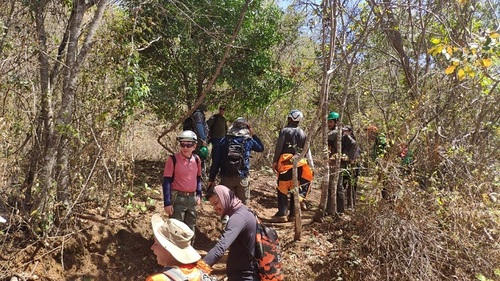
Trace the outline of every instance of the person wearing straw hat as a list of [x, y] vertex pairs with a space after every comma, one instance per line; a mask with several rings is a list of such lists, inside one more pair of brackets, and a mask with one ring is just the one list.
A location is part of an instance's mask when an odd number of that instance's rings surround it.
[[156, 256], [157, 263], [164, 268], [160, 271], [147, 277], [146, 281], [213, 281], [218, 280], [213, 277], [208, 276], [212, 269], [201, 259], [201, 257], [191, 245], [191, 240], [194, 233], [186, 224], [176, 219], [168, 218], [165, 222], [159, 214], [154, 214], [151, 219], [151, 222], [155, 240], [151, 248]]

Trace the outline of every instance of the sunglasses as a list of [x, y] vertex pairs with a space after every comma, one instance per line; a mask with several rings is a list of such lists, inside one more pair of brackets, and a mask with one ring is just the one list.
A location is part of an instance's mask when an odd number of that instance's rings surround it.
[[193, 142], [181, 142], [179, 143], [182, 148], [190, 148], [194, 146], [196, 144]]

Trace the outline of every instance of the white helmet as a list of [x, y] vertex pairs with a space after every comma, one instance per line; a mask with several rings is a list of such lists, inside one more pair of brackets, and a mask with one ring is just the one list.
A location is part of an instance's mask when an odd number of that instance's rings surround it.
[[292, 121], [299, 122], [303, 119], [303, 113], [301, 111], [294, 109], [292, 110], [291, 110], [287, 117], [291, 119]]
[[197, 142], [197, 138], [196, 134], [192, 131], [190, 130], [185, 130], [180, 133], [177, 138], [177, 141], [186, 141]]

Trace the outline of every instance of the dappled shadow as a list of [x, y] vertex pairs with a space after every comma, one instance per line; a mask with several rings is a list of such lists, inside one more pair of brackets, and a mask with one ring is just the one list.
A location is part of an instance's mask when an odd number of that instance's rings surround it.
[[166, 162], [160, 161], [139, 160], [134, 162], [134, 185], [142, 186], [146, 183], [149, 186], [156, 186], [162, 182], [163, 176], [163, 171], [165, 163]]
[[[254, 204], [258, 204], [262, 208], [277, 208], [276, 194], [275, 196], [269, 196], [268, 192], [266, 193], [259, 189], [251, 189], [251, 199]], [[276, 193], [275, 189], [271, 192]]]

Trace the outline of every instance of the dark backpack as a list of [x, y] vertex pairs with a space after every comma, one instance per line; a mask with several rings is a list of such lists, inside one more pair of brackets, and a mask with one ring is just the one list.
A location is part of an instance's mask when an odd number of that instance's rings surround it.
[[226, 136], [225, 150], [222, 151], [227, 151], [227, 154], [223, 158], [222, 162], [222, 166], [223, 176], [228, 176], [232, 177], [240, 175], [240, 173], [245, 167], [245, 154], [246, 148], [245, 150], [246, 138], [245, 140], [241, 138], [235, 137], [230, 137]]
[[257, 213], [253, 212], [256, 220], [255, 254], [252, 256], [248, 248], [244, 244], [247, 253], [256, 264], [258, 273], [261, 281], [279, 281], [284, 280], [284, 275], [282, 271], [282, 267], [281, 250], [277, 232], [276, 230], [263, 224], [256, 214]]
[[195, 119], [191, 116], [189, 116], [183, 121], [182, 128], [183, 131], [187, 130], [191, 130], [192, 131], [198, 136], [199, 136], [199, 132], [198, 132], [196, 123]]

